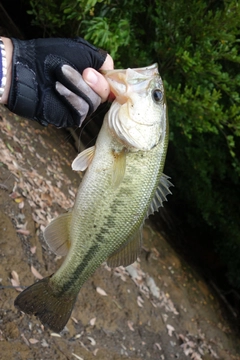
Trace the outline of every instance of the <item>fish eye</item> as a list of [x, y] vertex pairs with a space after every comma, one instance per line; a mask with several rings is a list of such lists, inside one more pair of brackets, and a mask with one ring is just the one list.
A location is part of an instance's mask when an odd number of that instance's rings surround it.
[[163, 92], [159, 89], [154, 89], [152, 92], [152, 96], [154, 101], [157, 103], [160, 103], [158, 102], [162, 101], [163, 97]]

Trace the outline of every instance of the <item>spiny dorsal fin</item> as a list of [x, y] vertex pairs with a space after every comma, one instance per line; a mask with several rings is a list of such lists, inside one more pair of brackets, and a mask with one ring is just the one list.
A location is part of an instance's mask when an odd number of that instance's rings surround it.
[[58, 333], [63, 329], [69, 319], [71, 315], [72, 310], [76, 300], [77, 294], [64, 294], [63, 292], [60, 294], [57, 293], [53, 283], [51, 283], [51, 276], [43, 279], [35, 283], [23, 291], [18, 296], [15, 300], [14, 305], [20, 310], [28, 314], [33, 314], [38, 317], [45, 327], [46, 325], [52, 330]]
[[166, 197], [168, 194], [172, 194], [170, 190], [169, 189], [170, 186], [174, 186], [173, 185], [168, 179], [170, 178], [167, 175], [163, 174], [162, 175], [160, 179], [159, 186], [157, 187], [156, 192], [150, 205], [147, 213], [146, 218], [147, 218], [152, 214], [157, 211], [158, 211], [159, 207], [161, 207], [163, 206], [163, 202], [168, 200], [167, 199]]
[[114, 163], [112, 178], [112, 184], [115, 189], [119, 186], [123, 179], [125, 174], [126, 164], [126, 152], [124, 148], [121, 152], [119, 152], [113, 151]]
[[72, 169], [76, 171], [85, 171], [90, 164], [93, 158], [95, 151], [95, 146], [93, 146], [91, 147], [86, 149], [80, 153], [78, 155], [74, 160], [72, 163]]
[[49, 225], [46, 227], [43, 233], [45, 241], [53, 252], [57, 255], [62, 256], [66, 256], [69, 250], [71, 243], [70, 245], [69, 232], [69, 226], [71, 218], [71, 212], [69, 212], [59, 216], [55, 219], [51, 221]]
[[108, 266], [113, 267], [123, 266], [125, 267], [131, 264], [136, 261], [140, 251], [142, 243], [142, 225], [139, 230], [118, 250], [112, 255], [108, 258], [107, 262]]

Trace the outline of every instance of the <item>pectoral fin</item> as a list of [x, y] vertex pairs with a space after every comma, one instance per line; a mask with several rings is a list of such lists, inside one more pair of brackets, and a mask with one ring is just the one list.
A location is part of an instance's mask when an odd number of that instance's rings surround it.
[[112, 178], [112, 183], [114, 188], [116, 189], [121, 183], [123, 179], [125, 174], [126, 164], [126, 152], [124, 148], [121, 152], [117, 152], [113, 151], [114, 163]]
[[162, 175], [160, 179], [159, 186], [158, 186], [154, 197], [149, 207], [146, 217], [147, 218], [152, 214], [157, 211], [158, 211], [159, 207], [161, 207], [163, 206], [163, 202], [168, 200], [167, 199], [166, 196], [170, 194], [172, 194], [170, 190], [169, 189], [170, 186], [174, 186], [173, 185], [168, 179], [170, 178], [167, 175], [163, 174]]
[[57, 217], [56, 219], [52, 220], [50, 224], [46, 227], [43, 233], [45, 241], [53, 252], [57, 255], [62, 256], [66, 256], [69, 250], [71, 243], [70, 245], [69, 232], [69, 226], [71, 219], [71, 212], [68, 212]]
[[86, 149], [80, 153], [78, 155], [74, 160], [72, 163], [72, 169], [76, 171], [84, 171], [87, 169], [91, 162], [94, 156], [95, 150], [95, 146], [93, 146], [91, 147]]
[[135, 233], [133, 237], [131, 237], [129, 241], [128, 241], [118, 250], [109, 257], [107, 261], [108, 266], [113, 267], [123, 266], [125, 267], [131, 264], [136, 261], [141, 249], [142, 241], [142, 225], [139, 230]]

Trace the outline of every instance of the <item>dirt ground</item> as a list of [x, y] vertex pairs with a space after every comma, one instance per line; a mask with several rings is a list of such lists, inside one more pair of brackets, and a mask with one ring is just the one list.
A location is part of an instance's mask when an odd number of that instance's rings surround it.
[[166, 234], [156, 226], [153, 216], [144, 226], [144, 245], [139, 260], [129, 267], [112, 269], [103, 264], [85, 284], [81, 290], [71, 318], [64, 329], [60, 334], [56, 334], [43, 327], [35, 317], [30, 317], [14, 309], [14, 300], [23, 287], [31, 284], [42, 276], [49, 275], [58, 269], [62, 260], [50, 252], [42, 237], [42, 230], [52, 218], [72, 207], [80, 179], [79, 175], [72, 172], [70, 164], [77, 154], [68, 141], [66, 133], [51, 127], [45, 128], [9, 113], [4, 107], [0, 107], [0, 297], [0, 359], [18, 360], [23, 359], [115, 360], [128, 358], [136, 360], [145, 359], [157, 360], [184, 359], [204, 360], [217, 359], [240, 359], [240, 341], [215, 293], [196, 272], [177, 255], [166, 240]]

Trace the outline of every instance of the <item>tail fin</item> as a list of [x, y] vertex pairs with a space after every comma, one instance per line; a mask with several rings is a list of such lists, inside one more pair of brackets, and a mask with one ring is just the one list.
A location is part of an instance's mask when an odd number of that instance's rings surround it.
[[43, 279], [32, 285], [19, 294], [15, 300], [14, 305], [20, 310], [28, 314], [33, 314], [38, 317], [44, 326], [48, 326], [52, 330], [56, 332], [60, 332], [64, 327], [69, 319], [74, 305], [76, 300], [76, 295], [71, 296], [67, 295], [54, 293], [52, 284], [50, 282], [50, 276]]

